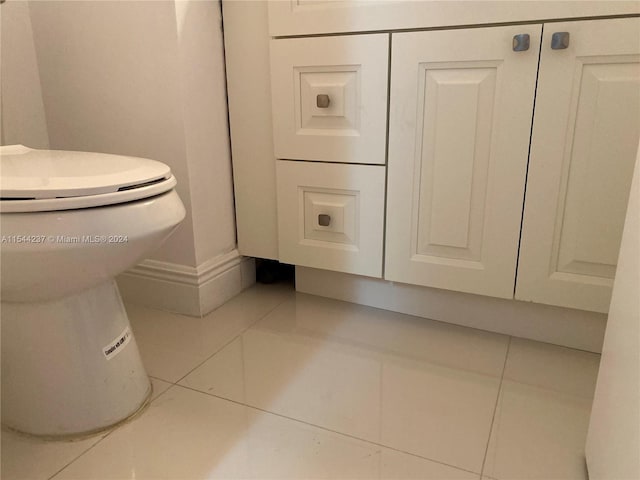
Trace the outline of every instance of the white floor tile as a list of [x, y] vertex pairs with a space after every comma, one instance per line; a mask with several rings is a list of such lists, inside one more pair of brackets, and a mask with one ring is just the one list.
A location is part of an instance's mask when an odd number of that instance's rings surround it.
[[55, 480], [72, 479], [92, 480], [133, 478], [140, 479], [268, 479], [367, 479], [382, 478], [471, 479], [479, 476], [452, 468], [320, 429], [180, 387], [173, 387], [151, 404], [150, 408], [134, 422], [123, 426], [56, 476]]
[[293, 295], [291, 286], [278, 284], [269, 286], [257, 285], [245, 291], [203, 318], [185, 316], [151, 309], [133, 304], [127, 305], [127, 310], [147, 372], [153, 377], [174, 383], [222, 347], [249, 326], [268, 313], [281, 302]]
[[[192, 318], [128, 305], [134, 331], [154, 387], [152, 402], [142, 414], [109, 434], [73, 442], [47, 442], [2, 430], [2, 479], [46, 479], [59, 472], [55, 479], [193, 479], [220, 478], [284, 479], [289, 478], [435, 479], [486, 480], [538, 479], [585, 479], [584, 444], [599, 359], [599, 355], [513, 338], [506, 361], [508, 337], [316, 297], [294, 294], [289, 286], [255, 286], [204, 318]], [[482, 473], [481, 468], [488, 440], [489, 448]], [[502, 388], [497, 395], [503, 370]]]
[[[16, 480], [21, 479], [28, 480], [47, 479], [71, 462], [102, 439], [109, 431], [88, 438], [77, 440], [44, 440], [18, 434], [3, 428], [1, 435], [2, 447], [2, 466], [0, 479], [9, 480]], [[151, 377], [153, 388], [152, 401], [169, 388], [172, 384]]]
[[286, 416], [479, 473], [484, 456], [506, 353], [507, 337], [394, 313], [305, 295], [298, 295], [293, 299], [284, 303], [184, 379], [181, 384]]
[[509, 352], [505, 374], [483, 474], [502, 480], [521, 479], [565, 480], [570, 479], [586, 479], [584, 448], [594, 388], [598, 369], [599, 355], [520, 339], [513, 339]]
[[71, 462], [99, 441], [106, 434], [94, 436], [86, 439], [74, 441], [48, 441], [22, 435], [3, 429], [1, 433], [1, 473], [0, 477], [4, 480], [34, 480], [47, 479]]
[[441, 464], [433, 462], [417, 457], [388, 449], [382, 448], [381, 455], [380, 476], [371, 478], [390, 479], [413, 479], [417, 480], [422, 479], [447, 480], [479, 480], [479, 475]]

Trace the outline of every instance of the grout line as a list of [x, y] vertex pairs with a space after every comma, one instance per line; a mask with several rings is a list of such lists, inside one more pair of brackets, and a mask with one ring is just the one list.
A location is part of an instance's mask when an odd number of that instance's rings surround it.
[[[255, 324], [270, 314], [281, 305], [288, 300], [288, 298], [284, 298], [271, 309], [262, 316], [257, 319], [221, 347], [210, 356], [191, 370], [186, 374], [175, 382], [172, 382], [158, 377], [149, 375], [149, 377], [169, 384], [170, 386], [156, 397], [149, 402], [149, 405], [176, 386], [185, 388], [189, 388], [182, 385], [178, 385], [178, 383], [212, 357], [218, 353]], [[85, 450], [46, 479], [51, 480], [76, 461], [99, 444], [113, 433], [120, 429], [117, 427], [109, 431], [94, 444]]]
[[109, 430], [100, 438], [95, 443], [75, 457], [46, 479], [51, 480], [76, 461], [103, 441], [113, 433], [117, 431], [123, 426], [135, 421], [139, 416], [143, 415], [150, 406], [154, 402], [163, 395], [174, 387], [176, 385], [156, 377], [148, 376], [151, 378], [162, 381], [166, 383], [170, 383], [170, 386], [154, 398], [149, 400], [148, 404], [144, 407], [143, 411], [139, 412], [138, 414], [134, 414], [133, 418], [129, 419], [125, 422], [121, 423]]
[[108, 432], [96, 442], [88, 448], [68, 462], [61, 468], [52, 474], [52, 475], [46, 478], [49, 480], [51, 480], [76, 461], [99, 444], [119, 428], [117, 427]]
[[350, 434], [342, 432], [320, 425], [319, 425], [261, 408], [235, 400], [224, 397], [183, 385], [176, 386], [187, 389], [197, 393], [205, 395], [229, 402], [254, 410], [279, 417], [285, 419], [301, 424], [314, 427], [324, 431], [329, 432], [363, 442], [375, 446], [384, 448], [442, 465], [461, 471], [477, 475], [481, 475], [479, 472], [473, 471], [438, 460], [403, 450], [384, 444], [376, 442]]
[[603, 352], [596, 352], [579, 348], [571, 347], [563, 345], [529, 339], [524, 337], [514, 337], [521, 339], [531, 342], [547, 345], [561, 349], [574, 351], [597, 356], [601, 356]]
[[501, 397], [502, 391], [502, 387], [511, 345], [512, 336], [510, 336], [508, 342], [500, 380], [498, 391], [494, 408], [486, 446], [484, 456], [480, 473], [480, 478], [484, 477], [484, 471], [490, 443], [494, 425], [499, 402]]
[[152, 379], [158, 380], [169, 384], [169, 385], [164, 391], [160, 393], [154, 398], [150, 400], [149, 405], [162, 396], [174, 386], [177, 384], [155, 377], [153, 377], [149, 375], [149, 378]]
[[258, 318], [243, 329], [237, 334], [205, 359], [190, 370], [184, 375], [174, 382], [169, 382], [177, 385], [189, 375], [224, 349], [232, 343], [238, 338], [260, 321], [268, 316], [279, 307], [286, 302], [290, 300], [289, 298], [285, 298], [278, 302], [275, 306], [269, 310], [263, 315]]

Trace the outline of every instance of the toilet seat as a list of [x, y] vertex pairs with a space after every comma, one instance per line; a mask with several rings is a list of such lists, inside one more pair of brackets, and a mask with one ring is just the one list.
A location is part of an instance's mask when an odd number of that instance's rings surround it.
[[106, 154], [65, 151], [37, 150], [18, 145], [0, 147], [0, 212], [6, 213], [39, 212], [90, 208], [134, 201], [158, 195], [173, 189], [177, 182], [169, 167], [162, 163], [151, 160], [134, 157]]

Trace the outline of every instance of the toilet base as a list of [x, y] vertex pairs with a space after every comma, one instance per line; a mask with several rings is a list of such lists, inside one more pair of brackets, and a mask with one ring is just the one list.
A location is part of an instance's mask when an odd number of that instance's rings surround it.
[[11, 429], [34, 435], [52, 437], [65, 437], [87, 434], [101, 430], [118, 423], [135, 413], [146, 403], [151, 392], [151, 385], [145, 370], [115, 281], [110, 280], [86, 291], [54, 301], [37, 303], [19, 303], [1, 302], [2, 322], [2, 423]]

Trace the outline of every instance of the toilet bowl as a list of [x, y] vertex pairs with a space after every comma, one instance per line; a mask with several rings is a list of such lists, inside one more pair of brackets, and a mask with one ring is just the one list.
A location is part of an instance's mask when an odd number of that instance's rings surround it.
[[148, 399], [151, 389], [114, 277], [147, 256], [173, 232], [185, 216], [185, 209], [174, 189], [176, 181], [168, 167], [160, 162], [132, 157], [92, 153], [37, 150], [18, 145], [0, 147], [0, 272], [2, 380], [2, 423], [7, 427], [30, 434], [54, 437], [82, 435], [101, 430], [122, 421], [140, 409]]

